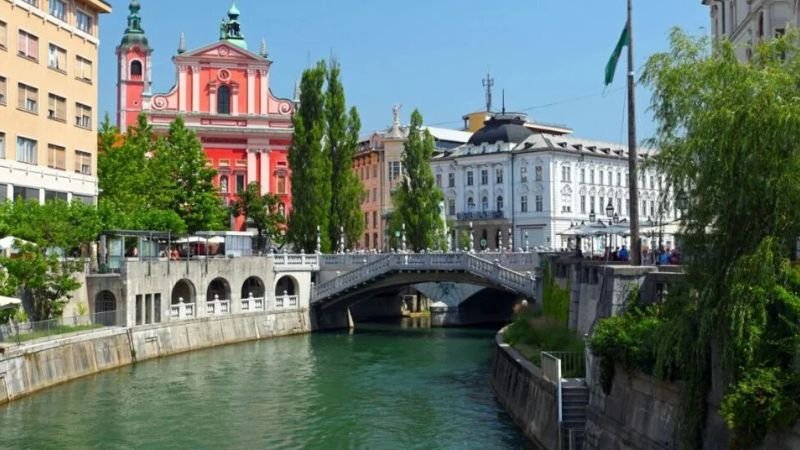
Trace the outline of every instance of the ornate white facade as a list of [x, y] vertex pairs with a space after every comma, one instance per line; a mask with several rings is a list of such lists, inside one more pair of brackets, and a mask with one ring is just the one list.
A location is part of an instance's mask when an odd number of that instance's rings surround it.
[[759, 42], [768, 39], [784, 34], [790, 26], [797, 27], [800, 23], [798, 12], [800, 1], [796, 0], [703, 0], [702, 4], [710, 7], [711, 31], [715, 38], [725, 37], [738, 46], [737, 53], [741, 60], [748, 60], [752, 54], [752, 47]]
[[[522, 114], [496, 115], [464, 145], [436, 157], [432, 162], [435, 177], [445, 196], [445, 208], [448, 219], [456, 230], [453, 239], [465, 239], [462, 231], [472, 229], [475, 250], [508, 248], [510, 236], [515, 249], [541, 247], [558, 249], [572, 247], [575, 240], [559, 234], [575, 224], [588, 221], [593, 210], [597, 219], [609, 222], [606, 212], [609, 201], [621, 221], [629, 218], [628, 173], [628, 154], [625, 146], [576, 138], [571, 136], [537, 133], [524, 126], [526, 119]], [[639, 170], [640, 220], [666, 224], [677, 217], [673, 199], [662, 193], [663, 178], [652, 167]], [[652, 154], [653, 150], [641, 149], [639, 153], [642, 166]], [[658, 237], [642, 238], [652, 246], [657, 245]], [[661, 237], [663, 245], [672, 245], [671, 239]], [[600, 250], [602, 243], [600, 238], [594, 248]], [[621, 245], [624, 241], [618, 238], [614, 245]], [[591, 242], [584, 242], [587, 250]], [[467, 243], [459, 242], [461, 249]]]

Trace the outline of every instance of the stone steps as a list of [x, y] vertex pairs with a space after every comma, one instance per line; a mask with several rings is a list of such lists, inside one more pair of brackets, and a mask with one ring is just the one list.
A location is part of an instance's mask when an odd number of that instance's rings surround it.
[[[589, 400], [589, 391], [586, 385], [562, 385], [562, 435], [564, 440], [563, 444], [565, 449], [572, 449], [577, 450], [582, 449], [585, 435], [586, 414], [586, 410]], [[573, 436], [572, 441], [574, 446], [570, 448], [570, 432]]]

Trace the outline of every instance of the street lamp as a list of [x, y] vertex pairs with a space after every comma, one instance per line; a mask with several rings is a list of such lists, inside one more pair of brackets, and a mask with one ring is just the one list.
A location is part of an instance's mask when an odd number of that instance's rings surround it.
[[591, 223], [595, 222], [596, 218], [596, 215], [593, 209], [590, 212], [589, 217], [590, 223]]
[[620, 220], [619, 215], [619, 214], [615, 212], [613, 216], [613, 223], [619, 223]]
[[605, 209], [606, 214], [608, 218], [612, 218], [614, 215], [614, 209], [611, 198], [609, 201]]

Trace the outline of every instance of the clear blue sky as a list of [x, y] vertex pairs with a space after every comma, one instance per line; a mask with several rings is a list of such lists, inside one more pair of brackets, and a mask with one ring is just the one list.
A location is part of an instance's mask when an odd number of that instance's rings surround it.
[[[495, 80], [495, 106], [500, 106], [501, 89], [505, 89], [507, 110], [527, 110], [534, 120], [569, 125], [578, 136], [615, 142], [623, 141], [624, 59], [613, 85], [603, 94], [603, 70], [625, 21], [625, 0], [408, 0], [400, 2], [379, 0], [298, 0], [288, 1], [238, 0], [243, 29], [250, 48], [257, 51], [262, 37], [267, 40], [273, 65], [270, 84], [275, 96], [291, 98], [295, 80], [310, 63], [334, 54], [341, 63], [348, 103], [357, 106], [362, 118], [362, 132], [384, 127], [391, 123], [391, 105], [401, 103], [404, 122], [415, 107], [422, 112], [426, 123], [459, 128], [461, 115], [484, 107], [484, 95], [481, 80], [489, 69]], [[154, 92], [165, 92], [174, 84], [175, 72], [171, 60], [183, 30], [190, 50], [218, 40], [219, 22], [231, 4], [229, 0], [141, 0], [143, 23], [151, 46], [155, 49], [153, 66]], [[695, 34], [708, 33], [708, 11], [699, 0], [635, 0], [636, 66], [643, 64], [649, 54], [666, 49], [668, 31], [675, 25]], [[116, 57], [114, 51], [125, 27], [128, 0], [113, 0], [114, 12], [101, 21], [100, 112], [115, 112]], [[647, 109], [649, 98], [647, 90], [638, 89], [639, 139], [651, 136], [653, 125]]]

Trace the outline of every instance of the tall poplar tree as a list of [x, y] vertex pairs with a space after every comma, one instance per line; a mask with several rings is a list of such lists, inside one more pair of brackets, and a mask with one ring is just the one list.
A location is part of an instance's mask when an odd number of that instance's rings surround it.
[[436, 184], [429, 162], [434, 152], [434, 139], [427, 130], [422, 129], [423, 118], [416, 109], [412, 114], [407, 138], [402, 159], [404, 179], [393, 195], [394, 210], [390, 227], [393, 235], [397, 232], [402, 232], [402, 226], [405, 225], [406, 244], [409, 250], [418, 251], [429, 249], [442, 249], [444, 242], [444, 222], [441, 215], [440, 205], [443, 200], [443, 194]]
[[365, 225], [360, 205], [364, 195], [364, 186], [352, 168], [352, 161], [358, 146], [358, 138], [361, 123], [357, 111], [354, 107], [347, 114], [344, 90], [340, 77], [340, 65], [334, 60], [330, 65], [327, 76], [326, 108], [325, 113], [327, 125], [326, 140], [326, 151], [331, 164], [331, 196], [328, 231], [328, 238], [333, 247], [338, 246], [342, 230], [344, 230], [346, 248], [353, 248], [363, 232]]
[[323, 90], [327, 72], [325, 63], [321, 61], [314, 67], [303, 71], [300, 88], [300, 104], [293, 118], [294, 136], [288, 154], [288, 159], [292, 176], [291, 190], [293, 206], [289, 217], [288, 238], [298, 251], [302, 250], [308, 253], [316, 251], [317, 243], [317, 227], [319, 227], [322, 251], [330, 251], [331, 245], [328, 232], [331, 195], [331, 162], [322, 149], [326, 132], [325, 97]]

